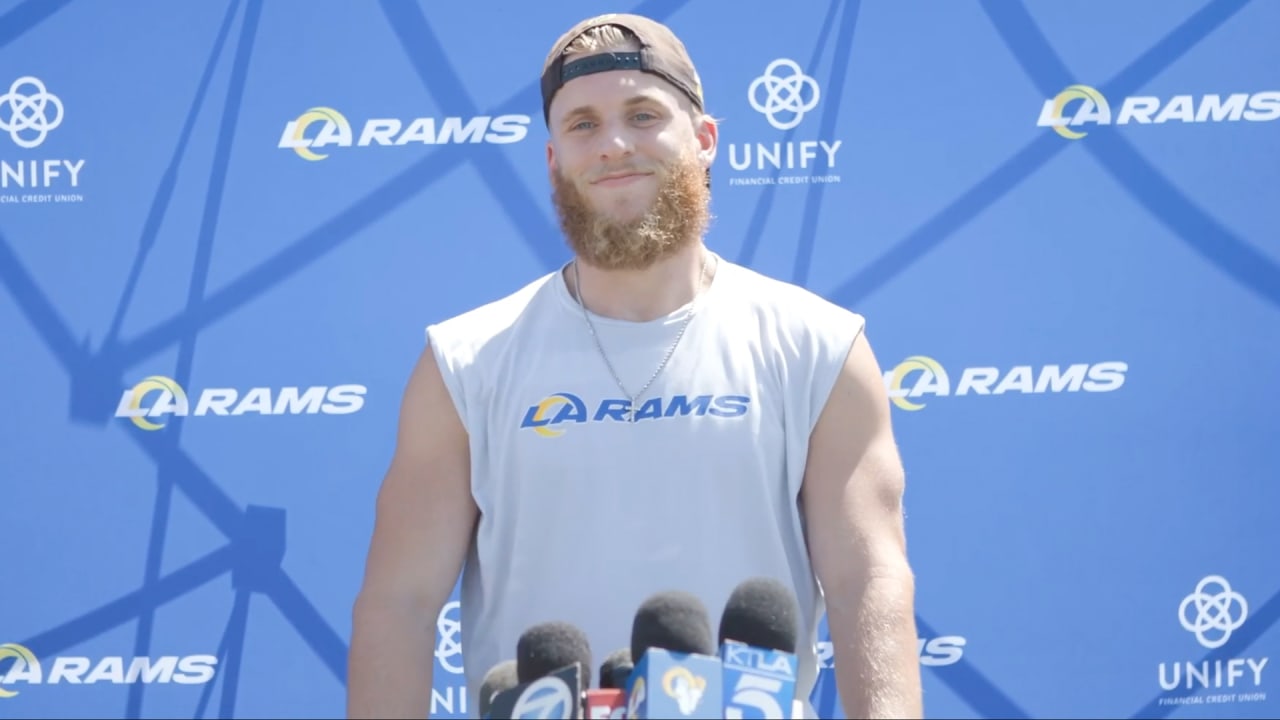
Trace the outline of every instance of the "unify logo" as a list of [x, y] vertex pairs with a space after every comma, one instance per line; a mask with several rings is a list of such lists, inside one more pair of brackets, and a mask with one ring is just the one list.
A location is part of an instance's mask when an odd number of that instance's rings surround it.
[[423, 117], [412, 119], [407, 123], [397, 118], [373, 118], [365, 121], [358, 137], [354, 135], [351, 124], [342, 113], [330, 107], [313, 107], [295, 119], [287, 122], [278, 143], [278, 148], [294, 150], [301, 158], [312, 161], [322, 160], [330, 156], [321, 148], [332, 147], [404, 146], [412, 143], [430, 145], [470, 143], [506, 144], [519, 142], [527, 136], [531, 116], [523, 115], [479, 116], [470, 118], [454, 117], [437, 118]]
[[458, 675], [463, 673], [463, 667], [461, 663], [463, 655], [461, 640], [460, 603], [456, 601], [450, 601], [442, 609], [437, 618], [437, 627], [438, 639], [435, 651], [435, 657], [443, 668], [450, 673]]
[[[50, 92], [42, 80], [33, 76], [22, 76], [13, 81], [6, 92], [0, 96], [0, 132], [6, 133], [14, 145], [23, 151], [34, 150], [44, 144], [51, 132], [61, 126], [65, 117], [64, 104], [58, 96]], [[0, 192], [0, 204], [78, 202], [83, 200], [83, 195], [61, 192], [15, 192], [19, 190], [51, 190], [55, 188], [78, 188], [85, 159], [37, 158], [20, 156], [16, 159], [0, 158]]]
[[[12, 698], [23, 692], [15, 688], [19, 685], [62, 684], [78, 685], [99, 683], [126, 684], [202, 684], [210, 682], [214, 677], [218, 660], [215, 655], [202, 655], [125, 658], [120, 656], [101, 657], [95, 662], [89, 657], [56, 656], [47, 675], [41, 662], [31, 650], [21, 644], [7, 643], [0, 646], [0, 698]], [[14, 660], [6, 672], [3, 668], [6, 659]]]
[[[732, 176], [729, 185], [767, 185], [778, 184], [799, 185], [821, 182], [825, 183], [840, 182], [839, 176], [832, 174], [836, 166], [836, 155], [843, 141], [831, 138], [729, 144], [729, 163], [733, 170], [741, 172], [752, 171], [762, 173], [771, 169], [773, 174], [748, 177]], [[754, 79], [748, 87], [747, 100], [752, 108], [763, 115], [772, 128], [781, 131], [790, 131], [798, 127], [810, 113], [817, 109], [822, 95], [821, 89], [816, 79], [806, 74], [796, 61], [780, 57], [768, 64], [762, 75]], [[783, 170], [791, 171], [802, 170], [808, 172], [801, 174], [782, 174]]]
[[883, 376], [890, 399], [900, 409], [914, 411], [922, 409], [927, 404], [917, 399], [927, 396], [1003, 395], [1008, 393], [1037, 394], [1072, 392], [1098, 393], [1114, 391], [1123, 385], [1128, 368], [1127, 363], [1116, 361], [1074, 364], [1064, 367], [1056, 364], [1040, 366], [1020, 365], [1004, 369], [996, 367], [969, 367], [962, 370], [958, 381], [953, 388], [950, 374], [939, 362], [928, 356], [910, 356]]
[[1179, 607], [1179, 619], [1184, 629], [1194, 634], [1198, 642], [1207, 649], [1216, 649], [1228, 642], [1233, 632], [1242, 627], [1248, 615], [1248, 603], [1243, 595], [1233, 590], [1224, 577], [1214, 575], [1203, 578], [1197, 585], [1196, 590], [1184, 598]]
[[[1186, 704], [1252, 702], [1265, 700], [1267, 694], [1261, 690], [1263, 672], [1270, 658], [1223, 658], [1216, 652], [1216, 659], [1160, 663], [1158, 671], [1160, 685], [1165, 692], [1181, 690], [1191, 692], [1202, 689], [1236, 689], [1238, 684], [1251, 692], [1219, 693], [1199, 696], [1187, 695], [1161, 698], [1160, 704]], [[1230, 641], [1234, 634], [1245, 626], [1249, 612], [1249, 605], [1244, 595], [1234, 589], [1223, 575], [1209, 575], [1199, 580], [1194, 591], [1184, 597], [1177, 607], [1179, 626], [1193, 635], [1200, 646], [1211, 651], [1220, 649]]]
[[45, 85], [39, 78], [27, 76], [19, 78], [12, 83], [7, 93], [0, 97], [0, 131], [9, 133], [11, 140], [20, 147], [28, 149], [37, 147], [44, 142], [49, 133], [61, 125], [64, 115], [64, 107], [60, 98], [48, 91]]
[[753, 81], [748, 90], [748, 100], [755, 110], [765, 115], [769, 123], [778, 130], [786, 130], [799, 126], [806, 114], [817, 107], [821, 93], [820, 87], [815, 79], [805, 74], [797, 62], [782, 57], [773, 61], [766, 68], [764, 74]]
[[[437, 640], [434, 652], [435, 659], [443, 670], [451, 675], [460, 676], [464, 673], [463, 661], [462, 628], [460, 613], [460, 602], [455, 600], [447, 603], [441, 610], [436, 618]], [[467, 693], [461, 677], [457, 677], [458, 682], [441, 687], [442, 683], [438, 681], [432, 690], [431, 715], [447, 714], [465, 714], [467, 710]], [[437, 680], [441, 676], [437, 672]]]
[[[1184, 123], [1233, 122], [1265, 122], [1280, 118], [1280, 91], [1266, 91], [1251, 93], [1233, 93], [1224, 98], [1221, 94], [1178, 95], [1167, 98], [1151, 96], [1130, 96], [1122, 99], [1119, 111], [1113, 116], [1111, 105], [1101, 92], [1088, 85], [1077, 84], [1069, 86], [1053, 98], [1044, 102], [1037, 124], [1041, 127], [1050, 127], [1062, 137], [1073, 140], [1085, 137], [1088, 133], [1084, 128], [1090, 125], [1164, 124], [1175, 120]], [[1068, 115], [1069, 106], [1075, 110]]]
[[362, 385], [351, 385], [271, 388], [255, 387], [243, 392], [234, 388], [207, 388], [201, 391], [193, 409], [185, 391], [175, 380], [164, 376], [153, 375], [146, 378], [133, 387], [124, 391], [114, 415], [119, 418], [128, 418], [139, 428], [150, 431], [158, 430], [166, 425], [158, 419], [171, 415], [180, 417], [214, 415], [220, 416], [321, 414], [338, 415], [354, 413], [362, 409], [367, 388]]

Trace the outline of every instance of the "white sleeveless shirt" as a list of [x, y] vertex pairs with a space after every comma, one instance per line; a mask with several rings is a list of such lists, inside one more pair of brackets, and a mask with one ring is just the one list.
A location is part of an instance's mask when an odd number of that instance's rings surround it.
[[[474, 714], [482, 678], [494, 664], [515, 656], [517, 638], [528, 626], [553, 619], [573, 623], [588, 635], [596, 667], [612, 651], [629, 646], [633, 613], [650, 594], [674, 589], [692, 592], [705, 602], [714, 633], [724, 604], [737, 583], [754, 576], [774, 577], [795, 589], [801, 620], [796, 697], [807, 701], [817, 676], [816, 632], [824, 607], [807, 552], [803, 514], [798, 504], [810, 434], [853, 342], [863, 330], [864, 318], [797, 287], [716, 257], [714, 281], [692, 305], [696, 313], [666, 367], [639, 400], [635, 422], [622, 421], [628, 402], [595, 346], [580, 309], [559, 272], [550, 273], [506, 297], [426, 328], [426, 335], [470, 439], [471, 491], [480, 512], [478, 529], [461, 578], [461, 620], [469, 711]], [[638, 391], [661, 363], [690, 307], [650, 322], [630, 322], [591, 316], [603, 346], [629, 393]]]

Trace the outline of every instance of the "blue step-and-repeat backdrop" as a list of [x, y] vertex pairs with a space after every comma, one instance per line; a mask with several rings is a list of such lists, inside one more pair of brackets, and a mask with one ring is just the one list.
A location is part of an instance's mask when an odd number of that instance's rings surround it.
[[[0, 366], [4, 371], [0, 469], [5, 591], [0, 594], [0, 717], [341, 717], [351, 605], [361, 579], [378, 485], [390, 457], [400, 395], [429, 323], [500, 296], [568, 259], [549, 201], [537, 75], [550, 43], [577, 19], [609, 10], [633, 10], [668, 21], [690, 46], [721, 129], [710, 246], [728, 258], [803, 285], [865, 315], [884, 368], [907, 472], [910, 550], [918, 578], [919, 655], [930, 717], [1273, 717], [1280, 713], [1280, 82], [1280, 1], [1210, 0], [896, 2], [892, 0], [632, 0], [607, 7], [593, 0], [183, 1], [0, 0]], [[439, 615], [433, 714], [465, 716], [457, 604]], [[839, 713], [829, 670], [814, 698], [827, 716]]]

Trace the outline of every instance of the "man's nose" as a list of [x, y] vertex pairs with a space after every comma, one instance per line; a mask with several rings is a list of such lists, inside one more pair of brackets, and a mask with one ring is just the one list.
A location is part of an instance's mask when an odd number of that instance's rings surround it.
[[599, 150], [601, 159], [605, 161], [613, 161], [631, 156], [634, 151], [634, 141], [627, 129], [616, 125], [610, 125], [605, 127], [600, 135], [601, 141]]

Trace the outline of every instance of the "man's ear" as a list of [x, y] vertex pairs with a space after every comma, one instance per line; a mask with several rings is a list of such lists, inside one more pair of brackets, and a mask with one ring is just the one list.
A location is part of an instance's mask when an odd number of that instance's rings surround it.
[[695, 132], [699, 147], [698, 156], [703, 166], [709, 168], [713, 163], [716, 157], [718, 149], [718, 124], [714, 118], [704, 113], [698, 117]]

